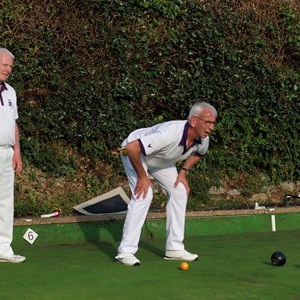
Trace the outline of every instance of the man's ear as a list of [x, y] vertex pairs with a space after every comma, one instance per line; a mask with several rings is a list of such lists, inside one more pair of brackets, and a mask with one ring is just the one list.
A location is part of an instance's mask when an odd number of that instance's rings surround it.
[[189, 122], [190, 126], [194, 128], [196, 126], [197, 118], [195, 116], [191, 116]]

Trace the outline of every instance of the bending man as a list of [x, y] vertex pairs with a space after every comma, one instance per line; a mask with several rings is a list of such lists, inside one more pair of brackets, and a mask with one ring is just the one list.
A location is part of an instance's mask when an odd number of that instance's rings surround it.
[[[138, 248], [142, 227], [145, 221], [153, 196], [153, 192], [148, 173], [157, 181], [168, 197], [168, 202], [166, 208], [167, 219], [166, 228], [166, 243], [165, 260], [178, 260], [193, 261], [198, 259], [198, 255], [185, 251], [184, 242], [185, 216], [188, 197], [190, 188], [186, 178], [187, 173], [207, 152], [209, 145], [209, 135], [214, 128], [217, 116], [216, 108], [205, 102], [200, 102], [192, 106], [187, 120], [171, 121], [159, 124], [149, 128], [144, 128], [133, 131], [122, 144], [125, 150], [121, 156], [132, 194], [131, 200], [129, 204], [123, 231], [123, 235], [116, 258], [118, 262], [130, 266], [139, 265], [140, 261], [135, 256]], [[178, 172], [175, 164], [179, 161], [184, 161], [183, 167]]]

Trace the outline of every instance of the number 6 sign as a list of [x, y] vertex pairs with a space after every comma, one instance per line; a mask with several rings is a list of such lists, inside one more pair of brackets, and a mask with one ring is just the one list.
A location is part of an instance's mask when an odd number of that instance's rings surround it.
[[36, 239], [38, 236], [38, 234], [32, 230], [33, 229], [28, 228], [24, 235], [23, 236], [23, 237], [28, 243], [33, 244]]

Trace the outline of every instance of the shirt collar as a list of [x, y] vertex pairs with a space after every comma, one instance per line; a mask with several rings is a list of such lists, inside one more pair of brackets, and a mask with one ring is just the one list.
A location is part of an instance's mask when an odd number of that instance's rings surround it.
[[2, 96], [2, 92], [5, 90], [7, 90], [7, 88], [5, 84], [5, 82], [1, 82], [0, 85], [1, 89], [0, 87], [0, 102], [1, 106], [4, 106], [4, 102]]
[[[179, 145], [184, 146], [186, 146], [187, 136], [188, 136], [189, 122], [187, 121], [185, 125], [181, 141], [180, 141]], [[201, 144], [202, 142], [201, 138], [197, 139], [199, 140], [194, 140], [194, 144]]]
[[7, 90], [7, 88], [5, 82], [1, 82], [0, 84], [1, 88], [0, 89], [0, 93], [5, 90]]

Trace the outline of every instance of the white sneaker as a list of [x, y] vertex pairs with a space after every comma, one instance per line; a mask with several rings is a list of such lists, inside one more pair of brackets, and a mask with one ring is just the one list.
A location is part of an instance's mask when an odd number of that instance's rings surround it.
[[118, 262], [128, 266], [136, 266], [140, 265], [140, 262], [133, 254], [129, 253], [119, 253], [115, 258]]
[[169, 260], [179, 260], [190, 261], [194, 261], [198, 259], [198, 255], [197, 254], [193, 254], [185, 250], [174, 251], [172, 250], [167, 250], [165, 253], [164, 259]]
[[0, 258], [0, 262], [16, 263], [21, 263], [25, 261], [27, 259], [23, 256], [17, 255], [13, 255], [8, 257], [2, 258]]

